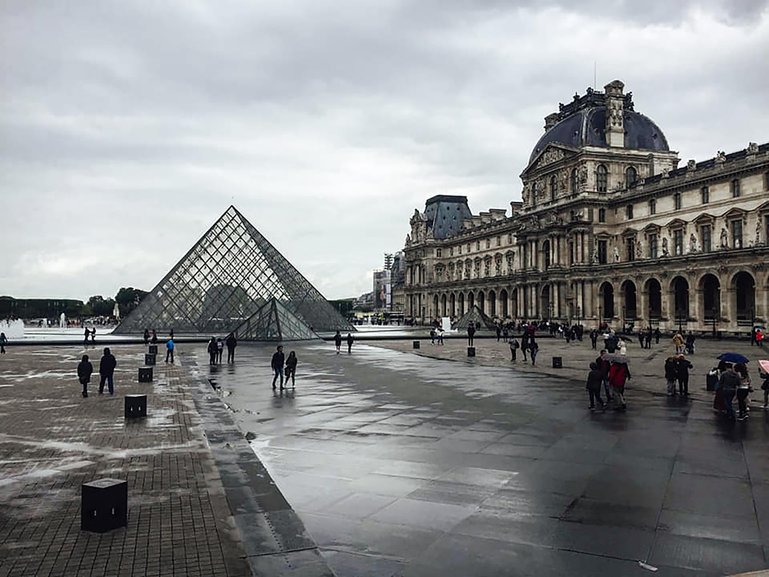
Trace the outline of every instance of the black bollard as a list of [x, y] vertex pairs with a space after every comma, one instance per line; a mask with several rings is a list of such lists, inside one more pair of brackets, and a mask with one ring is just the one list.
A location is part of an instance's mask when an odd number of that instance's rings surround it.
[[141, 418], [146, 417], [147, 411], [147, 395], [134, 394], [134, 395], [125, 395], [125, 419]]
[[138, 370], [138, 383], [149, 383], [153, 381], [153, 367], [140, 367]]
[[555, 368], [562, 368], [562, 357], [558, 356], [553, 356], [552, 359], [552, 367]]
[[475, 357], [476, 355], [476, 351], [475, 347], [468, 347], [467, 350], [467, 356], [470, 357]]
[[413, 343], [413, 349], [420, 349], [420, 341], [416, 340], [414, 340]]
[[104, 533], [120, 527], [127, 527], [127, 481], [107, 478], [84, 483], [81, 487], [81, 530], [100, 533]]

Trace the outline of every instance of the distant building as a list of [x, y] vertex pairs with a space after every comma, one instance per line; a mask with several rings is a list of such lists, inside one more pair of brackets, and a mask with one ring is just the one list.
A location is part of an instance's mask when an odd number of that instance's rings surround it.
[[624, 93], [624, 83], [614, 80], [601, 92], [590, 89], [545, 118], [545, 133], [536, 144], [521, 177], [523, 183], [522, 202], [511, 202], [511, 215], [503, 208], [472, 215], [466, 197], [439, 195], [427, 200], [424, 212], [414, 211], [405, 245], [405, 312], [423, 323], [439, 316], [460, 316], [475, 303], [491, 317], [531, 320], [551, 319], [595, 325], [604, 322], [617, 328], [630, 326], [747, 332], [754, 323], [765, 323], [769, 314], [769, 144], [750, 144], [743, 150], [728, 154], [719, 151], [712, 159], [678, 168], [679, 159], [657, 124], [635, 110], [631, 93]]

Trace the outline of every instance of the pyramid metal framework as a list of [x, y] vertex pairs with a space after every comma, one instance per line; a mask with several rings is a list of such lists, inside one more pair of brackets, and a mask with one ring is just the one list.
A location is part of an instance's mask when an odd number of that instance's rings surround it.
[[318, 335], [312, 331], [308, 325], [283, 306], [277, 299], [271, 299], [261, 307], [235, 331], [235, 335], [238, 340], [253, 341], [278, 341], [276, 342], [319, 339]]
[[[172, 329], [177, 333], [216, 335], [235, 331], [270, 301], [274, 300], [287, 312], [307, 324], [311, 331], [355, 330], [301, 274], [288, 261], [234, 206], [230, 206], [224, 213], [192, 248], [126, 318], [114, 330], [114, 334], [137, 334], [147, 328], [165, 331]], [[247, 334], [258, 334], [253, 320]]]
[[453, 326], [454, 329], [464, 329], [468, 328], [470, 322], [472, 321], [477, 329], [485, 328], [490, 329], [494, 329], [495, 327], [494, 321], [487, 315], [475, 304], [470, 310], [457, 320]]

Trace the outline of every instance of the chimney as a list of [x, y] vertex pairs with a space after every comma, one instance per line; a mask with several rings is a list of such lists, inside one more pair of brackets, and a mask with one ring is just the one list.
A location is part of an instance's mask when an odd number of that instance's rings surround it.
[[615, 80], [604, 87], [606, 98], [606, 121], [605, 132], [607, 144], [611, 147], [624, 147], [624, 93], [623, 95], [624, 84], [619, 80]]
[[552, 128], [558, 121], [559, 117], [559, 113], [552, 113], [545, 117], [545, 124], [544, 128], [546, 132]]

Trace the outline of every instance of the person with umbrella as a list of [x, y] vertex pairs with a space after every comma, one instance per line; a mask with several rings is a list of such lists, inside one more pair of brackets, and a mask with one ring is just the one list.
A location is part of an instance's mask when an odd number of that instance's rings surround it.
[[751, 386], [751, 382], [747, 367], [744, 363], [738, 363], [734, 365], [734, 370], [740, 378], [739, 383], [737, 386], [736, 394], [738, 402], [739, 415], [736, 419], [741, 421], [748, 418], [747, 407], [747, 400]]
[[735, 417], [733, 406], [733, 400], [740, 382], [740, 377], [734, 370], [733, 366], [725, 363], [725, 367], [719, 379], [719, 388], [726, 413], [727, 419], [734, 421]]

